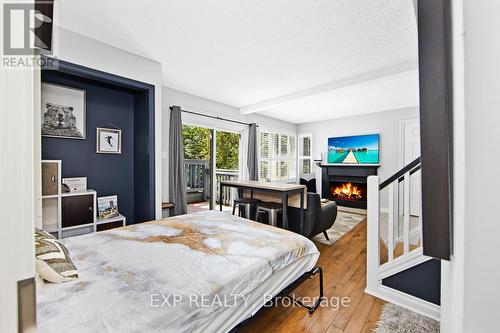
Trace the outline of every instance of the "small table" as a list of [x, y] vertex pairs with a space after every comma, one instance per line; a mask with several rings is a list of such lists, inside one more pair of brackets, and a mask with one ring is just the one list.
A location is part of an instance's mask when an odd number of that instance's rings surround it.
[[307, 189], [305, 185], [289, 184], [273, 182], [243, 181], [235, 180], [237, 181], [220, 181], [220, 209], [222, 212], [222, 207], [223, 187], [230, 187], [250, 191], [250, 197], [253, 198], [254, 192], [273, 193], [281, 197], [281, 201], [283, 205], [282, 222], [283, 228], [288, 229], [288, 221], [287, 208], [289, 205], [289, 197], [295, 195], [299, 195], [300, 197], [298, 208], [300, 208], [300, 230], [302, 235], [303, 233], [305, 194], [307, 193]]

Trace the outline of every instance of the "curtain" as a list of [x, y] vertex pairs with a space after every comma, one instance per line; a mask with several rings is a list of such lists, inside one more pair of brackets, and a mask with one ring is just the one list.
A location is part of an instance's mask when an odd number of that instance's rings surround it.
[[258, 180], [258, 159], [257, 136], [257, 125], [253, 122], [249, 127], [248, 144], [247, 159], [247, 163], [249, 176], [249, 180]]
[[178, 106], [172, 106], [170, 114], [169, 155], [169, 200], [175, 205], [171, 210], [172, 216], [185, 214], [187, 213], [186, 192], [185, 167], [184, 164], [184, 149], [182, 129], [181, 108]]
[[239, 133], [241, 134], [240, 147], [239, 170], [240, 175], [239, 178], [241, 180], [249, 180], [248, 164], [247, 162], [248, 154], [249, 126]]

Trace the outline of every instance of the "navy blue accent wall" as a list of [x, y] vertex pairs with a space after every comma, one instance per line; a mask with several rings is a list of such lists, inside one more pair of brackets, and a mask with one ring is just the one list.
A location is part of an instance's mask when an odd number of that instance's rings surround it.
[[441, 264], [440, 260], [433, 259], [389, 277], [383, 280], [382, 284], [386, 286], [403, 292], [440, 306], [440, 293], [441, 287], [440, 283], [441, 279]]
[[[119, 210], [126, 217], [129, 224], [136, 220], [134, 205], [134, 160], [135, 149], [134, 145], [135, 131], [135, 100], [136, 93], [132, 91], [54, 71], [42, 71], [42, 81], [86, 90], [86, 140], [79, 140], [42, 137], [42, 159], [62, 159], [62, 177], [87, 177], [88, 188], [96, 190], [99, 196], [117, 195]], [[113, 128], [113, 124], [122, 130], [122, 154], [96, 154], [96, 127], [103, 127]]]

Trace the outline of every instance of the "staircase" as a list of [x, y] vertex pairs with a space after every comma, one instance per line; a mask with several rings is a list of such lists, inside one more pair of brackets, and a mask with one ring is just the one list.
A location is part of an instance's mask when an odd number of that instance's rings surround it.
[[[440, 306], [383, 285], [382, 280], [421, 264], [433, 258], [423, 255], [422, 242], [422, 231], [421, 214], [415, 215], [415, 209], [410, 209], [412, 201], [412, 195], [418, 195], [420, 200], [420, 187], [417, 191], [411, 186], [415, 184], [414, 177], [420, 177], [420, 158], [418, 158], [381, 183], [378, 176], [368, 176], [368, 220], [367, 243], [367, 286], [365, 291], [374, 296], [438, 320], [440, 316]], [[385, 208], [381, 208], [381, 200], [384, 204]]]

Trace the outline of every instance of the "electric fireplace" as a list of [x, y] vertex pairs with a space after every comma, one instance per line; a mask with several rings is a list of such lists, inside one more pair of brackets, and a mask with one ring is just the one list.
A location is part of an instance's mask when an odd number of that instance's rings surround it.
[[330, 183], [330, 198], [336, 201], [367, 202], [367, 188], [366, 183], [357, 183], [342, 181], [334, 181]]
[[378, 166], [340, 166], [322, 165], [322, 197], [336, 202], [340, 206], [367, 209], [367, 177], [371, 175], [376, 175]]

